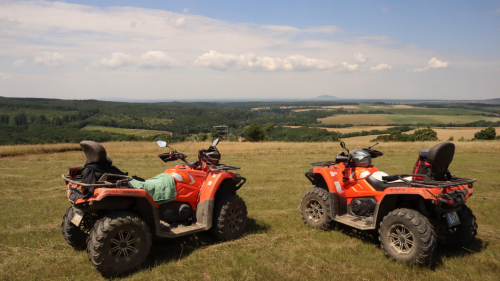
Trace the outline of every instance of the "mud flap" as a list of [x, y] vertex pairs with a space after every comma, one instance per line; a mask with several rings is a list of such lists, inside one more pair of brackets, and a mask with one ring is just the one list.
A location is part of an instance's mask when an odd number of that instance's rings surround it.
[[197, 207], [196, 216], [197, 224], [202, 225], [203, 225], [205, 230], [207, 230], [211, 228], [213, 219], [214, 199], [209, 199], [199, 203]]
[[339, 196], [337, 193], [329, 192], [330, 202], [331, 200], [330, 211], [330, 215], [332, 219], [334, 219], [338, 216]]

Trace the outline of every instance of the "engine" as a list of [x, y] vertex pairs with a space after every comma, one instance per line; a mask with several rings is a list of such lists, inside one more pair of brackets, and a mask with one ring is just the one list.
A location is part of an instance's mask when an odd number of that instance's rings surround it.
[[377, 203], [376, 199], [373, 197], [364, 197], [360, 198], [356, 198], [352, 200], [351, 207], [352, 213], [359, 216], [370, 216], [372, 215], [374, 210]]
[[185, 221], [191, 218], [192, 214], [192, 209], [190, 205], [183, 202], [179, 202], [174, 201], [161, 204], [159, 208], [160, 219], [168, 223], [177, 223]]

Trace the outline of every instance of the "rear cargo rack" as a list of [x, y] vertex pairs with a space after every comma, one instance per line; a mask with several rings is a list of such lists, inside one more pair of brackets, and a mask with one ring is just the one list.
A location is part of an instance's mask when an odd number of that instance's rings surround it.
[[[393, 176], [403, 181], [410, 187], [419, 187], [442, 188], [451, 187], [459, 185], [466, 185], [471, 184], [477, 181], [476, 179], [468, 178], [463, 178], [455, 177], [448, 181], [436, 181], [430, 180], [427, 175], [415, 174], [402, 174]], [[425, 180], [413, 180], [413, 177], [421, 177]], [[406, 178], [411, 176], [412, 180]]]
[[[95, 184], [89, 184], [83, 183], [81, 182], [81, 178], [77, 180], [70, 178], [68, 174], [63, 174], [62, 177], [64, 181], [73, 183], [74, 184], [86, 187], [112, 187], [123, 186], [127, 185], [127, 183], [133, 179], [132, 177], [123, 175], [105, 173]], [[109, 178], [117, 179], [115, 183], [107, 181], [108, 179]]]

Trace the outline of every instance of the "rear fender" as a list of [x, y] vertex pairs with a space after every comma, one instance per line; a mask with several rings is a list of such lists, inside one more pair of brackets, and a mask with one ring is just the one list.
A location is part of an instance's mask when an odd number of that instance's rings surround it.
[[331, 168], [321, 167], [316, 167], [312, 169], [313, 178], [315, 179], [315, 185], [321, 188], [328, 189], [329, 192], [340, 193], [338, 194], [343, 195], [342, 180], [342, 171], [335, 166]]
[[426, 207], [425, 202], [427, 198], [425, 198], [419, 194], [407, 194], [395, 193], [391, 193], [385, 195], [379, 203], [377, 207], [376, 218], [376, 228], [378, 229], [383, 218], [387, 215], [392, 211], [399, 208], [406, 208], [415, 210], [420, 212], [423, 216], [428, 216], [429, 214]]
[[233, 180], [236, 176], [234, 172], [228, 172], [216, 170], [211, 170], [201, 188], [199, 202], [202, 202], [206, 200], [215, 198], [216, 193], [226, 179]]

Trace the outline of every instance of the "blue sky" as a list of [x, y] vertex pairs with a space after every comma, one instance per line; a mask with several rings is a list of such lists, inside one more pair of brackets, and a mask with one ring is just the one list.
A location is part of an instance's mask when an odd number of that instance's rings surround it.
[[500, 97], [500, 1], [150, 1], [12, 1], [0, 0], [0, 50], [0, 83], [2, 96], [31, 96], [64, 98], [67, 94], [97, 97], [169, 99], [178, 95], [184, 98], [202, 98], [208, 95], [217, 98], [302, 98], [327, 94], [355, 98], [420, 98], [467, 99]]

